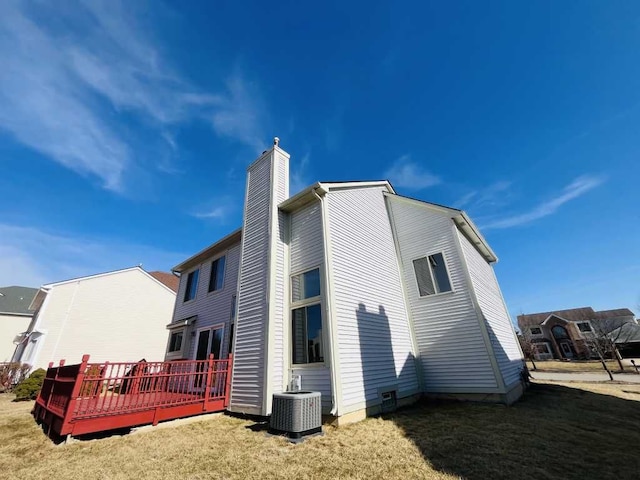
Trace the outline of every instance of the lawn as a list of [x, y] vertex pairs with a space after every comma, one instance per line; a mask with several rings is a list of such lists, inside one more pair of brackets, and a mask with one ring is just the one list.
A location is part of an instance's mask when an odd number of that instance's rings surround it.
[[[579, 372], [602, 373], [606, 373], [600, 361], [594, 360], [575, 360], [571, 361], [549, 360], [536, 360], [535, 363], [538, 371], [545, 372], [557, 372], [570, 373]], [[614, 360], [606, 360], [607, 366], [612, 373], [620, 373], [619, 363]], [[625, 372], [632, 373], [636, 373], [632, 366], [625, 366]], [[532, 363], [528, 359], [527, 364], [530, 371], [534, 371]]]
[[636, 479], [640, 465], [637, 449], [640, 427], [640, 385], [612, 384], [562, 384], [549, 382], [534, 384], [522, 400], [513, 406], [459, 403], [425, 403], [385, 418], [372, 418], [360, 423], [338, 428], [325, 427], [326, 434], [295, 446], [280, 438], [266, 436], [252, 421], [220, 415], [177, 426], [154, 427], [140, 433], [56, 446], [46, 438], [29, 415], [31, 404], [10, 402], [10, 395], [0, 395], [0, 463], [3, 467], [0, 477], [25, 479], [34, 478], [150, 479], [171, 478], [200, 479], [263, 478], [319, 479], [340, 478], [512, 479], [519, 478], [566, 479]]

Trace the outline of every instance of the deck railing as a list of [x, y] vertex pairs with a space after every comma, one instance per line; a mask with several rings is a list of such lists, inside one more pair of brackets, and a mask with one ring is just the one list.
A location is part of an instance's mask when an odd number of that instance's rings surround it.
[[45, 423], [56, 433], [61, 435], [93, 432], [126, 426], [132, 426], [207, 412], [224, 410], [228, 403], [231, 380], [231, 356], [223, 360], [214, 359], [212, 354], [208, 360], [186, 360], [163, 362], [119, 362], [89, 363], [89, 356], [85, 354], [81, 364], [66, 365], [61, 361], [59, 367], [49, 367], [34, 409], [36, 419]]

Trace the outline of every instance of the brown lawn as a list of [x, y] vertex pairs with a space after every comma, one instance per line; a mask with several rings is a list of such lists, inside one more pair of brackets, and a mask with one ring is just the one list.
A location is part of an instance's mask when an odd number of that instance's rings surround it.
[[[600, 361], [590, 360], [576, 360], [570, 361], [548, 360], [542, 361], [534, 361], [538, 371], [545, 372], [557, 372], [570, 373], [579, 372], [602, 373], [606, 373]], [[606, 360], [607, 366], [612, 373], [620, 373], [619, 364], [614, 360]], [[631, 373], [635, 373], [633, 367], [629, 366], [625, 366], [625, 372]], [[534, 371], [532, 363], [528, 359], [527, 364], [530, 371]]]
[[317, 479], [349, 478], [504, 479], [534, 478], [549, 479], [637, 479], [640, 466], [640, 457], [637, 453], [640, 425], [640, 385], [573, 383], [569, 385], [550, 382], [535, 384], [515, 406], [461, 403], [425, 403], [385, 418], [372, 418], [360, 423], [338, 428], [325, 427], [325, 436], [312, 438], [297, 446], [255, 430], [255, 422], [219, 415], [181, 425], [167, 424], [135, 434], [55, 445], [45, 436], [29, 415], [31, 403], [12, 403], [9, 394], [0, 395], [0, 477], [24, 479], [59, 478], [124, 479], [224, 479], [266, 478]]

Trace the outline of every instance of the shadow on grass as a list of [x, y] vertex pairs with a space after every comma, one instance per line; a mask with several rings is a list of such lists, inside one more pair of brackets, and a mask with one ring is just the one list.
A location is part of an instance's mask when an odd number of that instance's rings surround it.
[[640, 479], [640, 456], [638, 452], [640, 437], [640, 402], [551, 384], [534, 384], [521, 400], [509, 408], [501, 405], [454, 403], [424, 403], [388, 417], [398, 425], [420, 450], [424, 458], [436, 469], [471, 480], [531, 478], [550, 479]]

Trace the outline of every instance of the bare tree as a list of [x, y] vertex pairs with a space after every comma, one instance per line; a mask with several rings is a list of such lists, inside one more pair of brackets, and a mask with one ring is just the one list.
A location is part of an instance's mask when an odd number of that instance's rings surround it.
[[534, 372], [537, 368], [534, 359], [535, 354], [538, 352], [537, 347], [537, 343], [533, 341], [533, 340], [529, 332], [525, 333], [522, 332], [518, 334], [518, 337], [525, 359], [527, 359], [531, 362]]
[[612, 381], [613, 377], [604, 359], [608, 357], [617, 361], [621, 371], [625, 371], [621, 356], [618, 349], [618, 344], [623, 343], [627, 343], [635, 333], [635, 327], [632, 322], [621, 320], [616, 317], [611, 319], [596, 319], [590, 320], [591, 332], [583, 332], [585, 342], [593, 352], [597, 354], [604, 368], [607, 372]]

